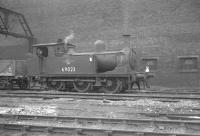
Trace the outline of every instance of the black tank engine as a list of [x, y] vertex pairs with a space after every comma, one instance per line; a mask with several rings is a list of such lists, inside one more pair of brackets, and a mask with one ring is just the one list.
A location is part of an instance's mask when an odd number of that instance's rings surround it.
[[[135, 80], [136, 54], [134, 50], [130, 48], [125, 48], [121, 50], [117, 51], [109, 51], [101, 50], [105, 47], [96, 47], [97, 49], [100, 48], [102, 49], [94, 52], [89, 52], [79, 53], [75, 52], [75, 45], [69, 44], [67, 46], [67, 50], [64, 43], [60, 42], [61, 43], [57, 43], [39, 44], [33, 45], [34, 49], [33, 55], [28, 61], [28, 76], [34, 78], [39, 77], [41, 83], [47, 86], [47, 87], [64, 91], [73, 88], [79, 92], [86, 92], [94, 90], [100, 90], [106, 93], [115, 93], [120, 92], [127, 89], [131, 86], [131, 82]], [[97, 45], [100, 46], [105, 46], [103, 45]]]

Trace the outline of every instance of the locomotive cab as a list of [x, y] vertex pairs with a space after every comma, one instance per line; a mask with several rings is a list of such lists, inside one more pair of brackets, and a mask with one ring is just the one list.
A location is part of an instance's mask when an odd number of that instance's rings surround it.
[[35, 52], [37, 56], [41, 58], [44, 57], [48, 57], [49, 53], [51, 55], [55, 54], [53, 55], [60, 57], [58, 56], [63, 56], [65, 54], [73, 54], [75, 51], [76, 46], [72, 44], [67, 43], [69, 44], [65, 45], [64, 42], [62, 42], [62, 39], [58, 39], [57, 42], [58, 43], [51, 43], [37, 44], [33, 45], [34, 49]]

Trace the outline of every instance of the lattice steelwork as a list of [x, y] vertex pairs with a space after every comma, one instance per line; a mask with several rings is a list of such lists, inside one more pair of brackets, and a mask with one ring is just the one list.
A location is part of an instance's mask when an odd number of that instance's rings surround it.
[[[0, 7], [0, 34], [2, 34], [8, 36], [12, 36], [18, 38], [24, 38], [28, 40], [29, 42], [29, 51], [31, 51], [31, 46], [35, 40], [35, 39], [31, 30], [24, 16], [24, 15], [6, 8]], [[23, 32], [19, 32], [18, 29], [14, 29], [12, 28], [16, 26], [10, 27], [9, 28], [9, 24], [13, 24], [12, 23], [18, 24], [18, 25], [22, 31]], [[15, 20], [13, 23], [12, 20]]]

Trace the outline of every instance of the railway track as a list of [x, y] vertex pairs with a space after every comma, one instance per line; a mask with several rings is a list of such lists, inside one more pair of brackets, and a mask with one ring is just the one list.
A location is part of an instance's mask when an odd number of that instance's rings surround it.
[[[161, 136], [159, 135], [166, 136], [200, 136], [200, 120], [194, 120], [193, 121], [187, 120], [170, 120], [138, 119], [121, 119], [99, 118], [85, 118], [81, 117], [47, 116], [43, 116], [21, 115], [16, 115], [0, 114], [1, 122], [3, 122], [2, 119], [4, 119], [8, 122], [1, 123], [0, 125], [1, 132], [16, 131], [23, 132], [23, 135], [27, 135], [31, 132], [40, 132], [52, 134], [52, 135], [61, 133], [67, 135], [94, 135], [117, 136], [122, 135], [125, 136], [145, 136]], [[42, 123], [45, 121], [50, 121], [49, 125], [45, 125], [48, 123]], [[34, 123], [39, 122], [41, 123]]]
[[165, 117], [171, 119], [187, 120], [200, 120], [200, 113], [155, 113], [141, 112], [137, 114], [143, 115], [149, 117], [157, 117], [155, 118], [160, 117]]
[[82, 99], [89, 99], [102, 100], [106, 99], [107, 100], [134, 100], [132, 101], [142, 98], [147, 98], [154, 99], [160, 101], [167, 101], [172, 102], [182, 100], [200, 100], [200, 93], [199, 95], [195, 94], [189, 94], [191, 95], [185, 94], [172, 94], [154, 93], [144, 93], [144, 92], [132, 94], [112, 94], [94, 93], [82, 93], [64, 92], [24, 92], [12, 92], [8, 91], [10, 92], [2, 92], [0, 93], [0, 97], [19, 97], [23, 98], [27, 97], [34, 98], [42, 98], [46, 99], [63, 98]]
[[29, 133], [33, 134], [34, 132], [36, 133], [40, 132], [40, 134], [43, 133], [46, 135], [51, 136], [51, 135], [54, 136], [57, 134], [62, 134], [66, 136], [80, 136], [84, 135], [89, 136], [98, 136], [96, 135], [103, 136], [144, 136], [200, 136], [200, 134], [182, 133], [155, 132], [141, 131], [134, 130], [126, 131], [128, 130], [123, 130], [111, 129], [113, 130], [103, 129], [85, 128], [67, 127], [56, 127], [48, 126], [42, 125], [44, 126], [31, 125], [13, 124], [2, 124], [1, 122], [0, 127], [3, 128], [3, 132], [0, 134], [7, 133], [7, 131], [14, 130], [14, 132], [12, 133], [16, 134], [17, 132], [24, 136], [29, 135]]
[[[183, 95], [187, 94], [196, 95], [200, 95], [200, 88], [198, 89], [180, 89], [174, 88], [176, 89], [171, 88], [173, 89], [156, 89], [140, 90], [127, 90], [122, 94], [135, 94], [139, 93], [150, 94], [178, 94]], [[29, 93], [33, 92], [34, 93], [41, 92], [45, 92], [45, 90], [37, 89], [21, 90], [17, 89], [15, 90], [0, 90], [0, 92], [4, 92], [7, 93], [5, 92], [12, 93], [18, 93], [18, 92], [20, 93], [25, 92]], [[53, 91], [56, 93], [61, 93], [63, 92]], [[68, 92], [74, 92], [72, 91], [68, 90], [70, 91]], [[47, 90], [46, 92], [48, 92]]]
[[175, 95], [173, 94], [177, 95], [175, 94], [184, 95], [200, 95], [200, 92], [198, 91], [188, 91], [184, 92], [178, 91], [148, 91], [144, 90], [146, 91], [136, 92], [137, 93], [151, 94], [165, 94], [163, 95], [168, 94], [170, 94]]
[[153, 89], [141, 90], [128, 90], [124, 92], [131, 93], [136, 93], [140, 92], [138, 93], [154, 94], [180, 94], [184, 95], [185, 94], [200, 95], [200, 88], [198, 89], [192, 89], [192, 88], [190, 89], [186, 88], [188, 89], [181, 88], [183, 89], [179, 88], [171, 88], [165, 89], [159, 88], [155, 89], [157, 88], [151, 88]]

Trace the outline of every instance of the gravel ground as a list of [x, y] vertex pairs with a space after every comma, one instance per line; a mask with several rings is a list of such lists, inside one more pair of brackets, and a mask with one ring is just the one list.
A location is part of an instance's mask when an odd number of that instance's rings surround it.
[[172, 102], [164, 102], [154, 101], [150, 99], [140, 99], [136, 101], [120, 101], [98, 100], [82, 100], [64, 99], [66, 98], [48, 100], [24, 98], [25, 99], [15, 98], [1, 98], [0, 103], [0, 113], [14, 114], [33, 115], [46, 115], [69, 116], [75, 116], [88, 117], [88, 115], [92, 117], [96, 117], [117, 118], [137, 118], [135, 117], [141, 118], [142, 116], [136, 114], [140, 112], [159, 113], [190, 113], [199, 112], [193, 109], [200, 107], [200, 101], [192, 101], [186, 100], [188, 101]]
[[[90, 117], [94, 117], [117, 118], [123, 118], [130, 119], [143, 118], [149, 119], [152, 117], [146, 117], [137, 113], [141, 112], [156, 113], [191, 113], [200, 112], [198, 111], [192, 110], [200, 107], [200, 101], [192, 101], [186, 100], [188, 101], [170, 102], [164, 102], [154, 101], [150, 99], [140, 99], [136, 101], [120, 101], [98, 100], [78, 100], [62, 98], [58, 99], [51, 99], [47, 100], [35, 98], [0, 98], [0, 114], [11, 114], [34, 115], [40, 115], [63, 116], [69, 116]], [[188, 132], [195, 133], [200, 131], [198, 130], [185, 129], [178, 126], [177, 127], [171, 126], [149, 126], [145, 125], [132, 127], [133, 126], [108, 126], [97, 124], [89, 127], [96, 128], [102, 128], [111, 129], [118, 128], [116, 129], [137, 130], [142, 130], [158, 132], [162, 131], [163, 132], [181, 132], [183, 133]], [[10, 123], [16, 123], [20, 124], [22, 123], [40, 125], [68, 126], [84, 127], [83, 125], [77, 124], [65, 124], [57, 122], [42, 122], [22, 121], [16, 122], [11, 121]], [[168, 119], [164, 117], [154, 118], [155, 119]], [[0, 122], [4, 122], [1, 119]]]

